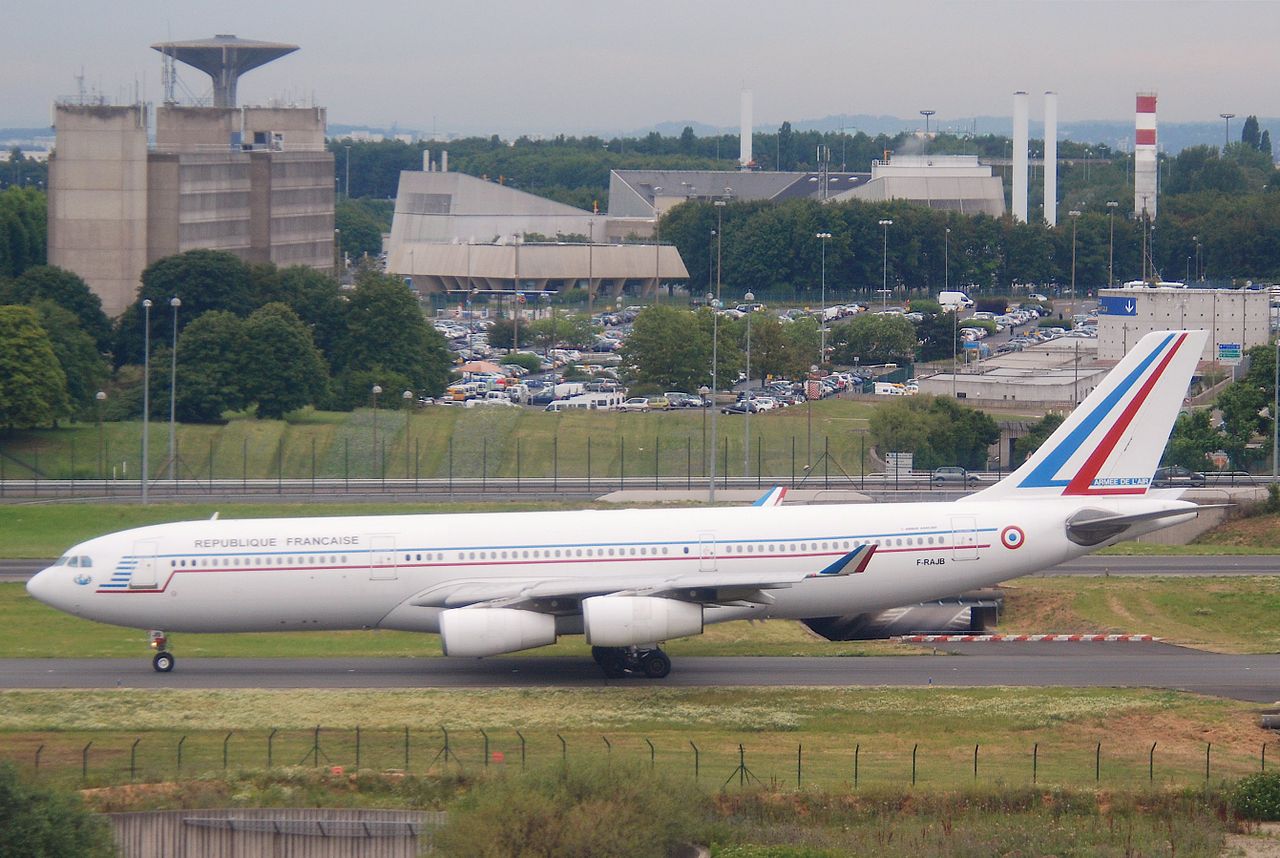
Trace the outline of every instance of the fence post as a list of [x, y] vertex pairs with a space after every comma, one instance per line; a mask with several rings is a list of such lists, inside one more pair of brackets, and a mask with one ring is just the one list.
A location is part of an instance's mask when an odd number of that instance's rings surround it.
[[762, 466], [763, 462], [762, 453], [762, 437], [757, 434], [757, 489], [762, 488]]
[[691, 438], [686, 437], [686, 454], [687, 458], [686, 473], [686, 490], [691, 490], [692, 478]]
[[248, 440], [247, 437], [242, 440], [242, 491], [247, 490], [247, 452]]
[[404, 728], [404, 769], [407, 774], [410, 770], [410, 730], [407, 724]]
[[481, 732], [483, 738], [484, 758], [484, 767], [487, 768], [489, 764], [489, 759], [490, 755], [489, 750], [489, 738], [486, 731], [482, 728], [478, 730]]
[[344, 491], [349, 491], [349, 443], [350, 439], [346, 438], [344, 441]]
[[1095, 781], [1100, 782], [1100, 753], [1101, 743], [1098, 741], [1095, 752]]
[[1210, 742], [1206, 744], [1205, 763], [1205, 777], [1206, 783], [1210, 778], [1210, 755], [1212, 743]]
[[553, 491], [558, 493], [558, 436], [553, 435]]
[[419, 490], [420, 474], [420, 438], [414, 438], [414, 487], [415, 493]]
[[487, 489], [487, 437], [482, 440], [482, 493], [484, 493]]
[[517, 437], [516, 442], [516, 490], [518, 494], [521, 491], [522, 451], [521, 439]]
[[912, 786], [916, 786], [917, 774], [917, 757], [918, 743], [913, 745], [912, 756]]
[[1266, 757], [1266, 747], [1267, 743], [1263, 741], [1261, 749], [1261, 769], [1262, 773], [1265, 773]]
[[824, 478], [824, 489], [829, 489], [829, 466], [830, 462], [829, 451], [829, 436], [824, 435], [824, 451], [823, 456]]
[[859, 765], [860, 743], [855, 745], [854, 766], [854, 788], [857, 789], [859, 780]]
[[355, 766], [357, 773], [360, 769], [361, 763], [361, 729], [358, 723], [355, 727]]
[[610, 740], [605, 736], [601, 737], [605, 744], [607, 749], [606, 754], [607, 754], [606, 759], [607, 767], [611, 767], [611, 756], [612, 746]]
[[656, 763], [655, 754], [656, 756], [656, 750], [652, 742], [647, 738], [645, 738], [645, 743], [649, 746], [651, 762], [651, 770], [655, 769]]
[[450, 497], [452, 497], [453, 491], [453, 474], [454, 470], [453, 465], [453, 441], [451, 436], [448, 441], [448, 489]]
[[314, 495], [316, 486], [316, 440], [313, 436], [311, 440], [311, 491]]
[[89, 751], [93, 743], [92, 739], [86, 744], [82, 750], [82, 780], [87, 780], [88, 761], [89, 757]]
[[1157, 746], [1156, 742], [1153, 743], [1149, 752], [1149, 782], [1153, 782], [1154, 770], [1154, 752]]
[[625, 488], [625, 437], [620, 435], [619, 440], [620, 474], [619, 489], [622, 490]]
[[319, 748], [320, 725], [316, 725], [313, 732], [313, 751], [316, 767], [319, 767], [320, 746]]
[[979, 744], [975, 744], [973, 763], [973, 776], [976, 781], [978, 777], [978, 770]]
[[567, 743], [561, 735], [557, 733], [557, 737], [562, 745], [562, 764], [567, 764]]
[[659, 489], [659, 474], [660, 470], [659, 459], [659, 449], [660, 437], [655, 435], [654, 456], [654, 463], [655, 467], [654, 472], [654, 486], [655, 490]]
[[176, 766], [178, 775], [181, 776], [182, 766], [182, 760], [183, 746], [187, 737], [184, 734], [179, 740], [177, 747], [177, 755]]
[[797, 747], [796, 767], [797, 779], [797, 788], [801, 788], [802, 778], [802, 742]]
[[694, 752], [695, 776], [695, 782], [700, 778], [700, 752], [696, 745], [691, 740], [689, 743]]
[[211, 494], [213, 492], [214, 470], [213, 464], [214, 460], [214, 440], [211, 436], [209, 440], [208, 465], [208, 474], [209, 490]]
[[592, 470], [592, 437], [588, 434], [587, 443], [587, 460], [586, 464], [587, 468], [587, 472], [586, 476], [587, 482], [587, 490], [589, 494], [591, 490]]
[[1033, 743], [1033, 785], [1037, 783], [1038, 775], [1038, 743]]
[[228, 767], [228, 762], [229, 742], [233, 734], [233, 730], [226, 735], [223, 744], [223, 770], [225, 771]]
[[136, 749], [142, 738], [136, 737], [132, 744], [130, 754], [130, 782], [134, 781], [136, 778]]
[[[36, 773], [39, 772], [41, 756], [44, 748], [43, 743], [37, 747], [35, 754], [34, 765]], [[1265, 748], [1264, 753], [1265, 755]]]
[[521, 755], [521, 769], [524, 770], [526, 763], [526, 740], [522, 733], [518, 730], [515, 730], [520, 741]]
[[267, 747], [268, 753], [267, 765], [268, 769], [273, 768], [273, 743], [274, 737], [278, 731], [276, 728], [273, 728], [270, 733], [267, 740], [268, 748]]

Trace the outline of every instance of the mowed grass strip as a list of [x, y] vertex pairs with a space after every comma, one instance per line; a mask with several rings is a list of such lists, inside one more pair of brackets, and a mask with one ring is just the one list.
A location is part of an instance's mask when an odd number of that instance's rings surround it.
[[1280, 577], [1098, 577], [1064, 576], [1020, 579], [1005, 585], [1006, 600], [998, 631], [1009, 633], [1118, 633], [1151, 634], [1174, 643], [1221, 652], [1268, 653], [1280, 651]]
[[[177, 745], [182, 740], [184, 773], [219, 770], [225, 748], [228, 768], [260, 768], [271, 765], [355, 766], [358, 734], [361, 768], [404, 769], [408, 736], [408, 770], [422, 772], [485, 767], [485, 740], [510, 768], [521, 764], [521, 744], [528, 766], [601, 757], [648, 762], [669, 772], [695, 775], [711, 786], [737, 781], [739, 745], [751, 776], [766, 784], [797, 784], [810, 784], [843, 785], [853, 782], [856, 753], [859, 784], [910, 785], [913, 755], [918, 785], [949, 788], [974, 782], [973, 759], [976, 745], [981, 783], [1030, 784], [1035, 749], [1035, 775], [1040, 784], [1130, 786], [1148, 783], [1151, 743], [1158, 743], [1153, 782], [1161, 785], [1203, 782], [1206, 744], [1212, 742], [1211, 778], [1235, 777], [1259, 769], [1261, 744], [1269, 739], [1245, 704], [1167, 692], [1076, 689], [675, 689], [632, 686], [594, 689], [343, 691], [61, 691], [0, 693], [1, 756], [28, 767], [41, 744], [43, 769], [77, 779], [90, 741], [90, 781], [108, 783], [126, 780], [134, 740], [140, 740], [133, 762], [147, 780], [178, 775]], [[442, 756], [447, 729], [451, 760]]]
[[[302, 410], [279, 422], [238, 415], [222, 426], [180, 425], [176, 428], [179, 477], [186, 479], [340, 478], [469, 477], [586, 477], [588, 469], [588, 438], [593, 478], [651, 477], [656, 473], [669, 477], [705, 475], [711, 442], [709, 415], [701, 408], [647, 414], [594, 411], [547, 413], [538, 408], [458, 408], [435, 406], [413, 411], [359, 409], [350, 413]], [[865, 431], [876, 404], [834, 399], [754, 415], [751, 421], [750, 472], [765, 481], [803, 477], [803, 466], [828, 451], [835, 463], [827, 468], [833, 480], [861, 473]], [[49, 430], [9, 431], [0, 444], [0, 470], [7, 479], [138, 479], [142, 423], [134, 421], [102, 424], [80, 423]], [[734, 476], [742, 475], [745, 438], [743, 420], [732, 415], [719, 415], [716, 447]], [[168, 439], [164, 421], [154, 421], [148, 449], [153, 478], [167, 477]]]

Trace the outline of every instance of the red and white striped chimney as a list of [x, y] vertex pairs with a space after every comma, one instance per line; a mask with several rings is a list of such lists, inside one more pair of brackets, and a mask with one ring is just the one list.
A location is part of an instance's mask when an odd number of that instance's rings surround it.
[[1157, 209], [1158, 177], [1157, 154], [1157, 93], [1138, 93], [1136, 97], [1134, 152], [1135, 171], [1134, 176], [1134, 214], [1140, 217], [1145, 210], [1148, 217], [1154, 219]]

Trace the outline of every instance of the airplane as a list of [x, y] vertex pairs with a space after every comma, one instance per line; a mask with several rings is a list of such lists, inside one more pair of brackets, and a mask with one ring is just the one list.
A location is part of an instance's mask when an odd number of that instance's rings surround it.
[[186, 521], [130, 529], [81, 542], [26, 584], [35, 599], [78, 617], [150, 631], [155, 671], [174, 670], [167, 633], [387, 629], [439, 634], [447, 657], [484, 657], [549, 645], [562, 635], [584, 635], [606, 676], [666, 677], [672, 665], [660, 642], [702, 633], [706, 625], [739, 619], [812, 618], [878, 611], [946, 596], [1038, 571], [1116, 542], [1195, 518], [1197, 505], [1180, 499], [1181, 490], [1152, 489], [1151, 480], [1207, 339], [1205, 331], [1159, 331], [1144, 336], [1036, 452], [1006, 478], [971, 495], [947, 502], [783, 506], [777, 489], [753, 506], [690, 508]]

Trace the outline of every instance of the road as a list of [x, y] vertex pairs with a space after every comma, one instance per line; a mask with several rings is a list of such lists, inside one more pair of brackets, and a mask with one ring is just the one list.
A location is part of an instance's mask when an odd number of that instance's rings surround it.
[[[1109, 556], [1088, 556], [1036, 573], [1032, 577], [1073, 576], [1135, 576], [1150, 575], [1173, 576], [1248, 576], [1280, 574], [1280, 555], [1196, 556], [1182, 556], [1157, 557]], [[23, 582], [53, 561], [48, 559], [20, 560], [0, 560], [0, 582]]]
[[642, 679], [606, 680], [589, 657], [507, 657], [487, 659], [182, 659], [172, 674], [155, 674], [144, 651], [135, 659], [17, 659], [0, 661], [0, 689], [100, 688], [181, 689], [240, 688], [366, 688], [679, 687], [834, 687], [867, 686], [928, 687], [1054, 686], [1077, 687], [1151, 687], [1175, 689], [1268, 704], [1280, 699], [1280, 655], [1218, 655], [1157, 643], [975, 643], [938, 646], [938, 650], [956, 654], [948, 657], [677, 657], [671, 676], [659, 683]]

